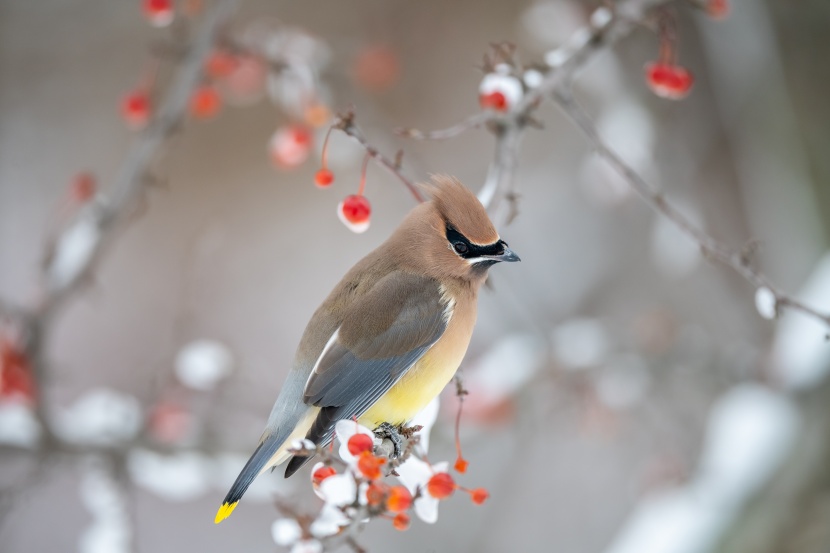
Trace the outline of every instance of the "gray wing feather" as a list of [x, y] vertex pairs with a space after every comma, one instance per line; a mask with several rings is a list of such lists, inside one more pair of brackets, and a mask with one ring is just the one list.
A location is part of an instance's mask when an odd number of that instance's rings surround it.
[[[405, 273], [393, 273], [380, 281], [349, 311], [335, 337], [322, 352], [305, 386], [304, 399], [306, 403], [326, 409], [327, 418], [346, 419], [362, 415], [406, 373], [443, 334], [449, 321], [438, 281]], [[330, 424], [321, 420], [313, 426], [308, 438], [318, 443], [329, 440]], [[382, 309], [381, 322], [372, 318], [378, 314]]]

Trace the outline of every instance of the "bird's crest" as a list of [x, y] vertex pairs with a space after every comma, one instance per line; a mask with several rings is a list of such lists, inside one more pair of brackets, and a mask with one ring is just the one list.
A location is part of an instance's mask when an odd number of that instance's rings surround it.
[[472, 242], [481, 245], [493, 244], [499, 240], [499, 235], [492, 223], [484, 207], [474, 194], [456, 178], [444, 175], [433, 175], [431, 183], [423, 185], [425, 190], [431, 195], [433, 205], [445, 221]]

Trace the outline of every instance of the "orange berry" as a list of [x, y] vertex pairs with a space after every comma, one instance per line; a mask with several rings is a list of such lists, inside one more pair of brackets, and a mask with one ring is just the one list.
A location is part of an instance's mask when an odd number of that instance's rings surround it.
[[408, 510], [412, 502], [412, 496], [407, 488], [401, 485], [392, 487], [389, 491], [389, 495], [387, 499], [387, 509], [392, 512], [400, 513]]
[[456, 485], [450, 474], [441, 472], [434, 474], [427, 483], [427, 492], [433, 497], [437, 499], [444, 499], [450, 496], [454, 492]]
[[210, 85], [202, 85], [194, 91], [190, 99], [189, 108], [190, 114], [194, 117], [204, 119], [212, 118], [220, 111], [222, 103], [220, 95], [214, 87]]
[[398, 513], [393, 519], [393, 524], [394, 528], [398, 530], [403, 531], [407, 530], [410, 524], [410, 517], [405, 513]]
[[356, 433], [349, 438], [347, 445], [349, 452], [353, 455], [358, 455], [364, 452], [372, 452], [374, 445], [373, 439], [369, 435], [361, 433]]
[[460, 456], [456, 460], [454, 467], [456, 471], [462, 474], [466, 472], [469, 462]]
[[368, 452], [364, 452], [358, 460], [357, 467], [360, 472], [367, 478], [373, 480], [383, 477], [382, 476], [381, 466], [386, 463], [386, 459], [377, 457]]
[[470, 492], [473, 503], [480, 505], [484, 503], [489, 497], [489, 494], [487, 490], [483, 488], [477, 488]]
[[334, 179], [333, 173], [327, 169], [323, 168], [316, 172], [315, 178], [315, 182], [317, 186], [321, 188], [325, 188], [331, 185]]

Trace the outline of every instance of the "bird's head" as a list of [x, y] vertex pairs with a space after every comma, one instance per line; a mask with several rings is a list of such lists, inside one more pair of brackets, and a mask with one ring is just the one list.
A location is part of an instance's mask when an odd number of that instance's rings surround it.
[[411, 257], [423, 263], [420, 269], [437, 278], [452, 277], [475, 281], [483, 281], [489, 268], [496, 263], [521, 261], [518, 257], [499, 236], [484, 207], [475, 195], [456, 178], [445, 176], [434, 176], [431, 183], [423, 186], [432, 199], [414, 210], [402, 227], [403, 234], [408, 237], [409, 247], [422, 250]]

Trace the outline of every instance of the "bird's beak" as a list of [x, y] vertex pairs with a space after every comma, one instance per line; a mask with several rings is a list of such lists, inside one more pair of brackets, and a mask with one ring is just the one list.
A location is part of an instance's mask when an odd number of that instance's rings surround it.
[[485, 255], [481, 257], [499, 262], [516, 262], [521, 261], [520, 257], [513, 251], [505, 245], [504, 250], [501, 254], [495, 255]]

